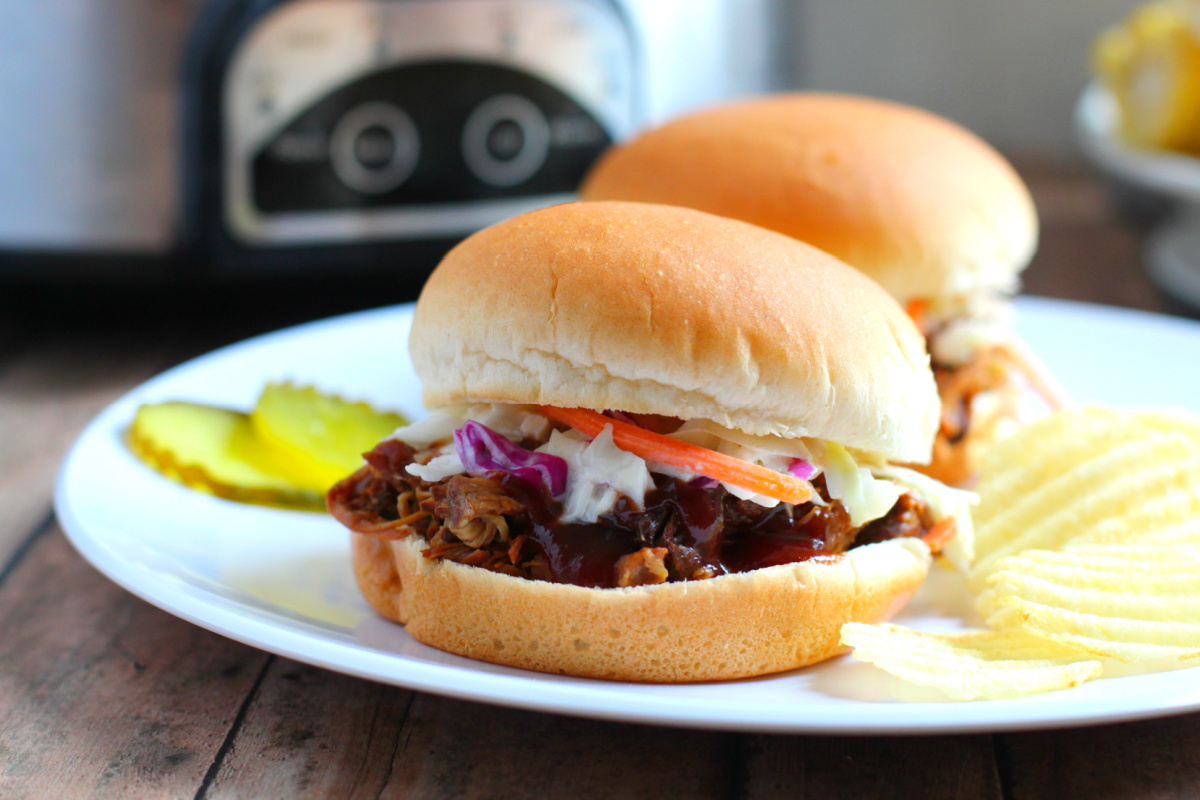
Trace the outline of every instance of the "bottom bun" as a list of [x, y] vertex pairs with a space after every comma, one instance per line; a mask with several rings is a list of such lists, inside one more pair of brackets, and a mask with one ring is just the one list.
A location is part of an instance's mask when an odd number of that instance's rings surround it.
[[404, 624], [415, 639], [448, 652], [497, 664], [571, 676], [647, 682], [690, 682], [750, 677], [802, 667], [846, 651], [839, 645], [840, 629], [845, 622], [877, 622], [888, 618], [900, 609], [924, 579], [930, 562], [929, 549], [918, 539], [900, 539], [856, 548], [835, 561], [788, 564], [703, 580], [614, 589], [595, 589], [519, 578], [421, 555], [427, 543], [417, 535], [391, 542], [352, 533], [353, 562], [361, 592], [375, 610], [388, 619]]

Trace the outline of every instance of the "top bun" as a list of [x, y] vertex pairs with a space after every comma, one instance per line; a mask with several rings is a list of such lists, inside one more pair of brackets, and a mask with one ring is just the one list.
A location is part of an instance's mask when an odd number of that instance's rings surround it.
[[748, 433], [816, 437], [901, 460], [927, 463], [938, 422], [939, 401], [920, 334], [898, 305], [874, 283], [825, 253], [790, 238], [745, 223], [682, 208], [634, 203], [570, 203], [525, 214], [477, 233], [455, 247], [432, 274], [418, 301], [409, 346], [428, 407], [479, 401], [530, 403], [705, 419]]
[[947, 301], [989, 291], [1011, 293], [1017, 289], [1017, 274], [1027, 265], [1037, 244], [1037, 218], [1030, 194], [1014, 170], [994, 149], [962, 127], [920, 109], [868, 98], [830, 94], [800, 93], [772, 96], [703, 111], [672, 121], [606, 153], [587, 178], [580, 192], [586, 200], [628, 200], [685, 206], [751, 222], [815, 245], [867, 273], [904, 304], [913, 299]]

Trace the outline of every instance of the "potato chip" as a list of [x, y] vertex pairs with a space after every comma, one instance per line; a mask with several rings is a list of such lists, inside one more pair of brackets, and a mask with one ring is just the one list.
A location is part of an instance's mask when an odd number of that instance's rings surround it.
[[1119, 618], [1069, 610], [1028, 601], [1018, 597], [997, 595], [996, 602], [1002, 607], [1009, 607], [1019, 615], [1020, 625], [1005, 630], [1021, 631], [1067, 646], [1077, 648], [1095, 656], [1112, 658], [1126, 663], [1170, 657], [1181, 659], [1200, 659], [1200, 623], [1169, 622]]
[[[992, 630], [938, 637], [888, 626], [845, 626], [842, 642], [855, 646], [854, 656], [916, 683], [941, 687], [955, 697], [992, 697], [1066, 687], [1099, 675], [1104, 657], [1108, 668], [1146, 670], [1177, 666], [1200, 657], [1200, 417], [1184, 412], [1120, 412], [1095, 408], [1060, 412], [1024, 427], [993, 448], [983, 461], [976, 512], [976, 556], [968, 581], [979, 594], [976, 604]], [[1039, 649], [1034, 640], [1042, 639], [1051, 649]]]
[[980, 599], [981, 610], [990, 614], [988, 624], [995, 627], [1015, 627], [1043, 638], [1127, 663], [1169, 657], [1180, 659], [1200, 658], [1200, 544], [1170, 545], [1075, 545], [1065, 552], [1031, 551], [1001, 560], [988, 580], [992, 587]]
[[[979, 586], [1001, 558], [1029, 549], [1058, 548], [1078, 537], [1091, 532], [1106, 521], [1134, 513], [1151, 503], [1167, 500], [1173, 493], [1200, 494], [1200, 446], [1182, 433], [1164, 433], [1141, 440], [1123, 444], [1104, 454], [1070, 469], [1024, 497], [981, 527], [977, 548], [977, 559], [971, 575], [973, 585]], [[1134, 529], [1133, 536], [1141, 535], [1141, 531]]]
[[1191, 517], [1169, 525], [1147, 532], [1141, 539], [1146, 542], [1157, 545], [1166, 545], [1182, 543], [1200, 543], [1200, 510], [1192, 512]]
[[[994, 518], [1020, 505], [1038, 510], [1037, 503], [1031, 505], [1029, 494], [1044, 490], [1047, 483], [1127, 443], [1159, 440], [1164, 435], [1184, 438], [1200, 448], [1200, 417], [1181, 411], [1119, 412], [1096, 408], [1088, 408], [1060, 412], [1021, 428], [1017, 433], [994, 447], [983, 462], [979, 486], [980, 501], [974, 513], [981, 552], [985, 552], [1011, 533], [1011, 527], [1003, 524], [996, 527], [988, 525]], [[1121, 454], [1107, 459], [1117, 472], [1135, 468], [1142, 463], [1133, 452], [1123, 451], [1123, 456], [1136, 459], [1122, 464]]]
[[1003, 606], [1005, 597], [1014, 597], [1063, 609], [1085, 610], [1092, 614], [1136, 620], [1157, 621], [1183, 621], [1200, 618], [1200, 572], [1159, 574], [1152, 570], [1141, 572], [1098, 572], [1059, 567], [1043, 570], [1037, 575], [1008, 569], [995, 572], [989, 579], [993, 584], [993, 602]]
[[1023, 427], [1016, 433], [993, 447], [982, 461], [979, 486], [980, 501], [973, 516], [980, 526], [1046, 481], [1047, 475], [1062, 472], [1062, 465], [1086, 460], [1122, 442], [1136, 438], [1136, 431], [1113, 424], [1114, 413], [1097, 409], [1084, 409], [1077, 412], [1065, 412], [1047, 417]]
[[[1094, 440], [1095, 451], [1063, 453], [1055, 464], [1043, 464], [1035, 473], [1023, 468], [1014, 468], [1010, 473], [1032, 474], [1033, 484], [997, 487], [1000, 477], [982, 482], [979, 488], [980, 504], [974, 517], [978, 530], [981, 553], [1008, 539], [1009, 533], [1058, 509], [1064, 502], [1105, 483], [1137, 471], [1135, 467], [1152, 464], [1164, 458], [1186, 459], [1190, 456], [1200, 455], [1200, 449], [1193, 440], [1181, 433], [1148, 432], [1141, 436], [1121, 440], [1106, 437]], [[1003, 508], [989, 515], [985, 509], [999, 502]], [[1078, 455], [1079, 461], [1066, 460]]]
[[1179, 410], [1161, 410], [1157, 411], [1144, 411], [1136, 412], [1132, 415], [1139, 423], [1158, 430], [1182, 432], [1194, 440], [1200, 443], [1200, 416], [1193, 413]]
[[1101, 663], [1073, 648], [1050, 642], [1016, 628], [997, 631], [972, 631], [955, 634], [937, 634], [925, 633], [890, 624], [873, 625], [849, 623], [842, 627], [841, 643], [854, 648], [852, 655], [912, 683], [938, 688], [952, 698], [963, 700], [1004, 698], [1073, 687], [1101, 675]]
[[1086, 543], [1101, 544], [1119, 544], [1129, 542], [1159, 543], [1182, 542], [1200, 542], [1200, 492], [1194, 487], [1176, 487], [1167, 487], [1160, 495], [1145, 498], [1143, 502], [1131, 508], [1126, 513], [1102, 520], [1088, 530], [1082, 532], [1071, 540], [1070, 547]]
[[[1073, 543], [1066, 548], [1066, 552], [1074, 556], [1095, 557], [1127, 563], [1132, 562], [1145, 562], [1170, 564], [1193, 560], [1200, 560], [1200, 536], [1194, 542], [1183, 543], [1136, 545]], [[1021, 554], [1025, 558], [1036, 558], [1049, 556], [1061, 560], [1062, 556], [1056, 553], [1046, 554], [1035, 551]]]

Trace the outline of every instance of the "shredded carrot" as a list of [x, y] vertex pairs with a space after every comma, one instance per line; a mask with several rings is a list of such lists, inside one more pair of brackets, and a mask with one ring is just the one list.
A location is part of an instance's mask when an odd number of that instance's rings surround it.
[[934, 524], [921, 538], [930, 548], [933, 553], [939, 553], [944, 547], [957, 533], [957, 526], [955, 518], [947, 517]]
[[698, 446], [655, 433], [586, 409], [570, 409], [542, 406], [542, 411], [552, 419], [567, 425], [593, 438], [601, 433], [606, 425], [612, 425], [614, 442], [619, 448], [645, 459], [680, 468], [716, 480], [730, 483], [768, 497], [794, 504], [807, 503], [813, 496], [812, 485], [793, 476], [782, 473]]

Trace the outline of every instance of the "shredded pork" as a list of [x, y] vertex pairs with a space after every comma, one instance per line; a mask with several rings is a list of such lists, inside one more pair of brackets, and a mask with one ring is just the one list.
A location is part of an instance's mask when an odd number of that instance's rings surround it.
[[460, 474], [432, 483], [406, 472], [405, 465], [425, 462], [435, 455], [434, 449], [418, 452], [401, 441], [387, 440], [366, 455], [366, 465], [329, 491], [329, 510], [345, 526], [358, 533], [389, 539], [417, 534], [429, 543], [424, 556], [475, 566], [518, 577], [593, 586], [630, 586], [698, 579], [820, 556], [835, 556], [856, 545], [901, 536], [922, 536], [933, 524], [926, 504], [906, 493], [884, 518], [856, 529], [842, 504], [829, 500], [821, 477], [813, 482], [823, 502], [768, 508], [730, 495], [721, 487], [703, 488], [658, 474], [642, 509], [623, 496], [611, 512], [593, 524], [561, 524], [561, 506], [540, 489], [497, 471], [480, 478]]

